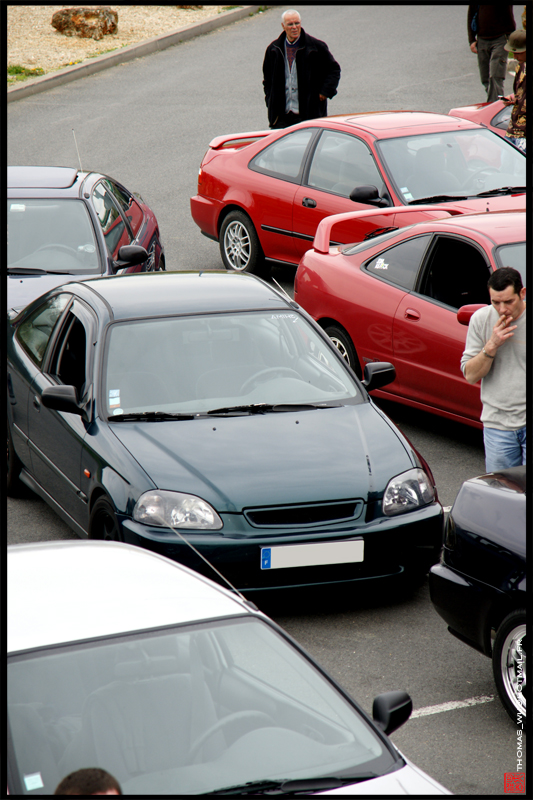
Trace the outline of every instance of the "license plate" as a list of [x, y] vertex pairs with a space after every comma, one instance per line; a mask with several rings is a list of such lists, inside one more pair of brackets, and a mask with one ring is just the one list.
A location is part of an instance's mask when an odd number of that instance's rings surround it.
[[261, 569], [278, 569], [296, 567], [327, 565], [334, 564], [360, 562], [364, 561], [364, 539], [354, 539], [342, 541], [296, 545], [285, 545], [268, 548], [261, 548]]

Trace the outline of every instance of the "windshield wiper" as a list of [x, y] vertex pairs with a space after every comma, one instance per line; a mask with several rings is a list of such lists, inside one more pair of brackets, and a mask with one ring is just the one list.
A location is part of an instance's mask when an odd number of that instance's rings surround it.
[[138, 412], [108, 416], [107, 420], [110, 422], [121, 421], [153, 421], [176, 420], [193, 420], [197, 415], [190, 413], [185, 414], [181, 413], [174, 413], [159, 411], [146, 411], [144, 412]]
[[459, 201], [466, 200], [467, 196], [436, 195], [422, 198], [418, 198], [410, 201], [406, 204], [411, 205], [429, 203], [433, 203], [453, 201]]
[[8, 274], [43, 274], [66, 275], [70, 274], [63, 271], [59, 271], [45, 270], [40, 268], [24, 267], [11, 267], [7, 267]]
[[281, 794], [285, 793], [294, 794], [306, 794], [338, 788], [347, 785], [365, 781], [377, 777], [376, 773], [367, 773], [354, 776], [344, 777], [322, 777], [307, 779], [283, 780], [266, 780], [254, 781], [244, 784], [209, 792], [212, 795], [235, 795], [258, 794]]
[[527, 190], [525, 186], [518, 186], [514, 187], [502, 187], [482, 192], [476, 195], [476, 197], [486, 197], [495, 196], [503, 194], [516, 194], [523, 193]]
[[319, 408], [325, 408], [340, 407], [342, 403], [328, 404], [294, 404], [280, 403], [276, 404], [256, 403], [257, 404], [241, 405], [224, 407], [210, 410], [206, 412], [209, 415], [244, 414], [252, 414], [271, 413], [312, 410]]

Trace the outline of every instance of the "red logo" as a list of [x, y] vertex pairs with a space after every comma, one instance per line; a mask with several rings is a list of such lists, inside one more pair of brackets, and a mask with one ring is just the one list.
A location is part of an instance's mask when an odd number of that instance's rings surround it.
[[525, 772], [509, 772], [504, 774], [504, 793], [519, 794], [525, 794]]

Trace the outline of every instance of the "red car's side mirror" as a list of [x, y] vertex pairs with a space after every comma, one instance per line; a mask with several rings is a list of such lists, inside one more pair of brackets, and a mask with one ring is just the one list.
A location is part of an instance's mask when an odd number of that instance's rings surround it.
[[457, 312], [457, 319], [460, 324], [468, 326], [471, 318], [475, 311], [486, 306], [486, 304], [471, 304], [460, 307]]

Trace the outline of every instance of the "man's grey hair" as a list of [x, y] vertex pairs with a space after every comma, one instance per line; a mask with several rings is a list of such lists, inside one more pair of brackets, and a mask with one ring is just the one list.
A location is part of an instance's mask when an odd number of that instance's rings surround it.
[[294, 9], [291, 9], [284, 11], [281, 16], [281, 20], [283, 25], [285, 21], [285, 17], [289, 14], [297, 14], [301, 22], [301, 16], [299, 12]]

